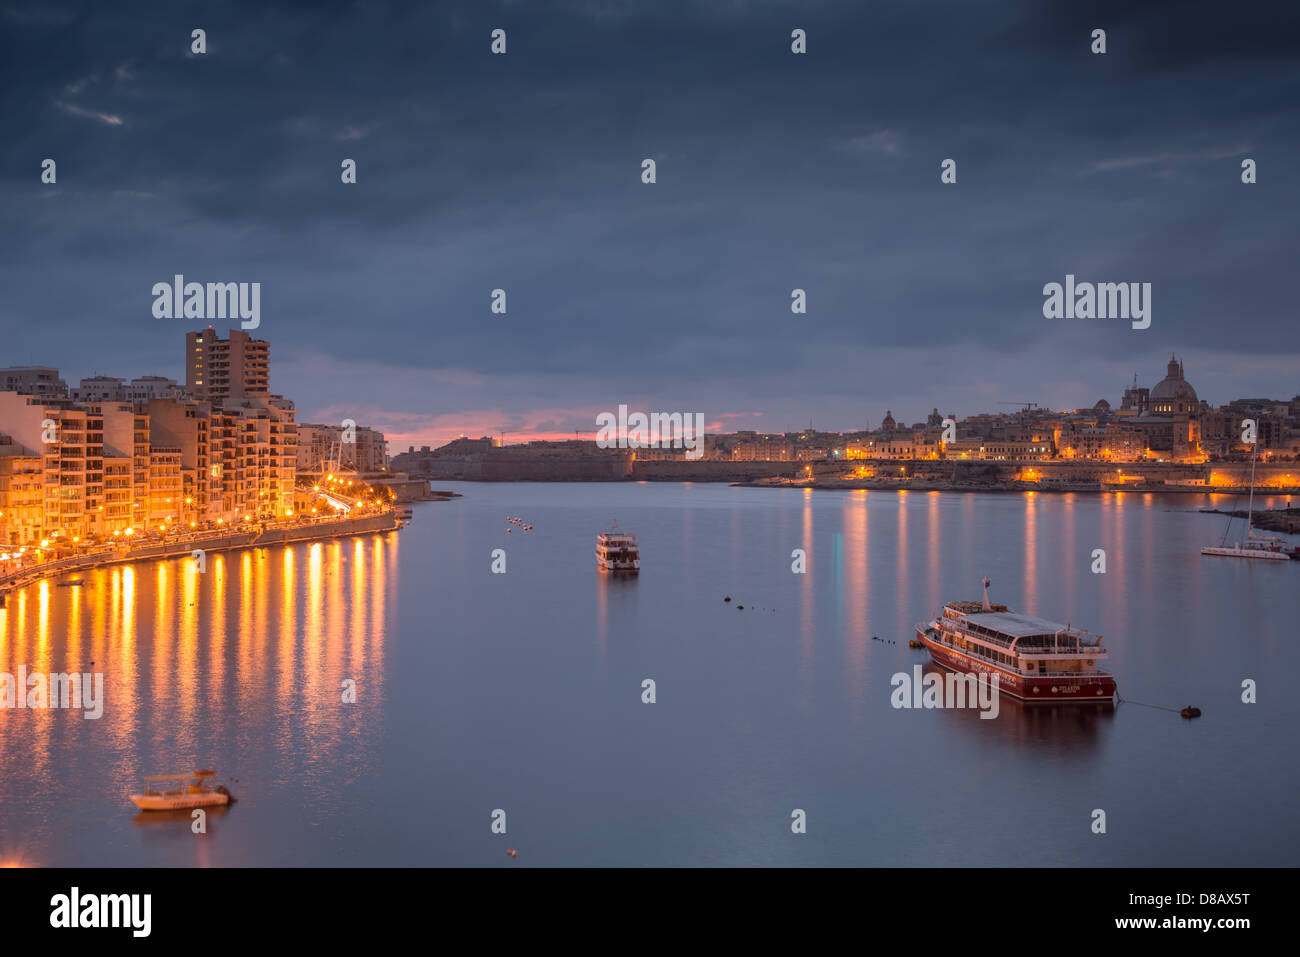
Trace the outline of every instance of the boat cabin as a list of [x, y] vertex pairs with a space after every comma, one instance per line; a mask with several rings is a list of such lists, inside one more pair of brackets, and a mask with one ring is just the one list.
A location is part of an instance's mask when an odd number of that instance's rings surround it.
[[978, 602], [956, 602], [946, 605], [937, 629], [941, 642], [965, 653], [1025, 675], [1089, 675], [1097, 673], [1097, 661], [1107, 656], [1100, 636], [1034, 616], [1006, 611], [1006, 606], [992, 605], [987, 609]]

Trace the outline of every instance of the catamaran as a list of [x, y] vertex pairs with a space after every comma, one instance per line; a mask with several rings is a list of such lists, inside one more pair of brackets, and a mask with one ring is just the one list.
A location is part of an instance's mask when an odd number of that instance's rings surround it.
[[1256, 535], [1252, 525], [1256, 454], [1258, 446], [1257, 441], [1252, 449], [1251, 470], [1251, 483], [1246, 522], [1247, 536], [1245, 540], [1236, 542], [1229, 546], [1226, 542], [1228, 531], [1231, 527], [1231, 517], [1220, 545], [1203, 547], [1201, 551], [1203, 555], [1257, 559], [1275, 561], [1288, 561], [1293, 555], [1287, 551], [1287, 541], [1277, 537]]
[[170, 810], [222, 805], [228, 804], [231, 799], [230, 793], [224, 786], [210, 787], [207, 783], [208, 778], [215, 776], [216, 771], [204, 769], [192, 772], [169, 775], [144, 776], [144, 793], [130, 795], [132, 802], [142, 810]]

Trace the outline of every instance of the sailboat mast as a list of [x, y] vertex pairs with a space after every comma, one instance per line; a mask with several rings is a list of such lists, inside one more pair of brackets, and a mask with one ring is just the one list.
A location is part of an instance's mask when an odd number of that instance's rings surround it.
[[1252, 524], [1253, 508], [1253, 495], [1255, 480], [1255, 465], [1258, 441], [1256, 437], [1252, 447], [1251, 478], [1250, 493], [1248, 503], [1247, 530], [1247, 539], [1253, 538], [1253, 528]]

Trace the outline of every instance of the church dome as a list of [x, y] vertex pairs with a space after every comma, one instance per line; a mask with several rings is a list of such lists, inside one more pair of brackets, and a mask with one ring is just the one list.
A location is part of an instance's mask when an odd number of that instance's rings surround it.
[[1152, 389], [1150, 395], [1150, 404], [1152, 411], [1158, 414], [1173, 414], [1195, 411], [1199, 400], [1194, 389], [1184, 377], [1182, 363], [1172, 356], [1167, 369], [1167, 376]]

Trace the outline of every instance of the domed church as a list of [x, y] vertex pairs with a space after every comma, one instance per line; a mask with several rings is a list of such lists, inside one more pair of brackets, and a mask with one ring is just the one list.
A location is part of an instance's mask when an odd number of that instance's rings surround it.
[[1150, 414], [1170, 416], [1177, 415], [1195, 415], [1198, 410], [1198, 398], [1195, 390], [1185, 378], [1182, 363], [1172, 356], [1167, 368], [1167, 376], [1150, 391], [1149, 402]]

